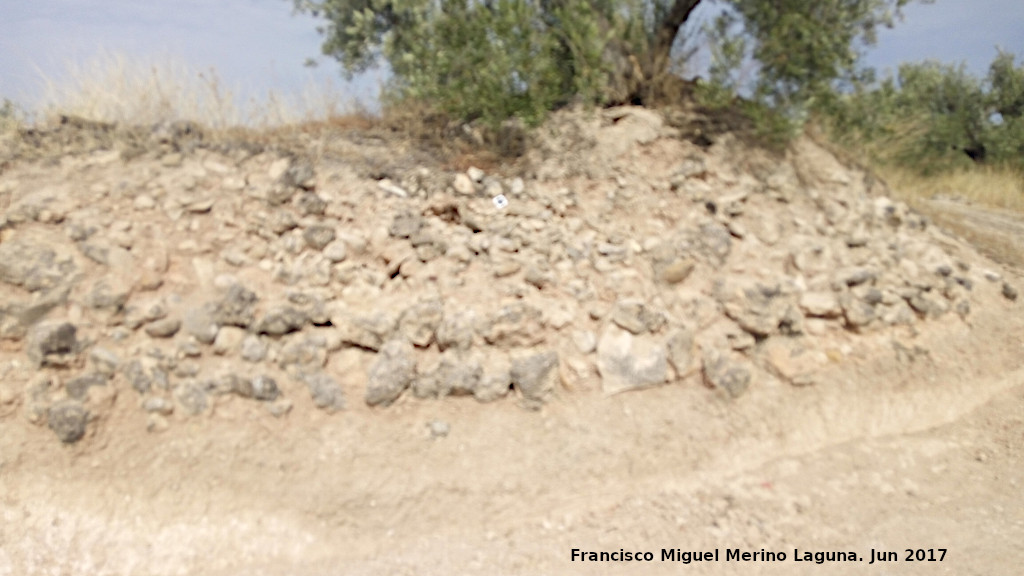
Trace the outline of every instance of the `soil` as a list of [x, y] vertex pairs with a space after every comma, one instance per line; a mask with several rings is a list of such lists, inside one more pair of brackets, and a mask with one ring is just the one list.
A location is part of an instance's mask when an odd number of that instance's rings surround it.
[[[18, 419], [0, 418], [3, 517], [0, 526], [0, 574], [675, 574], [685, 570], [700, 574], [1014, 574], [1024, 560], [1024, 354], [1024, 318], [996, 313], [977, 318], [972, 328], [951, 320], [919, 343], [919, 355], [900, 355], [877, 340], [862, 344], [815, 389], [760, 388], [733, 402], [692, 387], [674, 386], [618, 395], [580, 394], [564, 397], [535, 413], [505, 403], [481, 405], [474, 401], [402, 402], [383, 411], [360, 406], [333, 418], [299, 401], [289, 420], [273, 420], [248, 405], [236, 403], [159, 435], [146, 434], [145, 415], [121, 402], [90, 442], [67, 446]], [[656, 561], [585, 563], [569, 561], [572, 551], [651, 551]], [[661, 549], [720, 551], [719, 562], [660, 562]], [[794, 562], [796, 552], [854, 552], [865, 560], [822, 564]], [[725, 561], [728, 549], [786, 553], [786, 561]], [[906, 562], [907, 550], [946, 550], [942, 562]], [[869, 564], [872, 550], [897, 552], [898, 562]]]

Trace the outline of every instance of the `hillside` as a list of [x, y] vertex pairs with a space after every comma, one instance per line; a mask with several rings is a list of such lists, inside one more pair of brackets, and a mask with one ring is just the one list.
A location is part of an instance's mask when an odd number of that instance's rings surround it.
[[[703, 117], [630, 108], [557, 114], [512, 165], [453, 171], [399, 137], [360, 129], [296, 135], [211, 135], [188, 123], [126, 128], [73, 119], [11, 135], [0, 144], [0, 466], [5, 485], [0, 573], [426, 574], [678, 573], [672, 563], [583, 565], [569, 562], [569, 550], [704, 549], [835, 550], [949, 548], [949, 573], [1007, 574], [1024, 559], [1012, 544], [1024, 536], [1019, 488], [1024, 427], [1024, 333], [1019, 270], [1004, 268], [891, 196], [884, 183], [805, 137], [781, 154], [766, 153], [727, 133], [710, 133]], [[697, 567], [697, 574], [801, 573], [802, 564], [718, 562]], [[828, 573], [880, 574], [866, 563], [833, 565]], [[933, 573], [929, 564], [905, 564], [898, 573]]]

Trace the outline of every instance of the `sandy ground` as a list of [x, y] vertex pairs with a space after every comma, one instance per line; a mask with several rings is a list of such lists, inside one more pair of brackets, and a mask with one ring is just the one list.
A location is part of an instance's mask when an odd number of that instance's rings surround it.
[[[916, 356], [896, 352], [891, 338], [865, 339], [815, 387], [757, 386], [736, 402], [717, 397], [693, 380], [653, 390], [607, 397], [597, 393], [565, 393], [538, 413], [521, 410], [512, 401], [484, 406], [472, 400], [406, 401], [380, 411], [359, 405], [332, 417], [298, 401], [289, 417], [277, 421], [250, 404], [227, 398], [209, 417], [184, 421], [160, 434], [146, 433], [144, 414], [124, 399], [79, 445], [65, 446], [19, 417], [0, 417], [0, 574], [211, 574], [215, 575], [458, 574], [1018, 574], [1024, 556], [1024, 317], [1009, 303], [974, 316], [970, 325], [952, 317], [915, 339]], [[652, 552], [654, 562], [571, 562], [572, 550]], [[719, 562], [661, 562], [662, 548], [684, 551], [719, 551]], [[793, 558], [806, 552], [852, 552], [864, 560], [818, 564]], [[725, 559], [728, 550], [786, 553], [786, 560], [744, 562]], [[907, 549], [942, 552], [942, 562], [906, 562]], [[897, 553], [896, 562], [870, 562], [872, 550]], [[431, 435], [430, 423], [445, 422], [450, 432], [442, 438]]]

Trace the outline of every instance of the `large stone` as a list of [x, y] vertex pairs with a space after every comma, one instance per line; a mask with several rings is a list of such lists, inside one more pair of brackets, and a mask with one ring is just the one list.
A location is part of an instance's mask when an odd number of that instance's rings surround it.
[[477, 315], [474, 309], [470, 308], [451, 310], [445, 314], [436, 331], [436, 339], [439, 349], [444, 350], [451, 348], [462, 350], [467, 350], [472, 346], [477, 320]]
[[666, 344], [667, 354], [667, 358], [669, 362], [675, 370], [678, 377], [684, 377], [693, 371], [695, 367], [694, 340], [694, 335], [692, 331], [686, 328], [676, 330], [669, 334]]
[[176, 386], [173, 392], [174, 397], [187, 414], [194, 416], [204, 413], [209, 406], [208, 394], [201, 384], [193, 380], [186, 380]]
[[194, 337], [198, 341], [204, 344], [212, 344], [216, 337], [219, 327], [213, 318], [215, 311], [215, 305], [208, 304], [204, 306], [188, 309], [184, 314], [182, 320], [182, 326], [187, 334]]
[[365, 400], [369, 406], [388, 405], [398, 398], [405, 389], [409, 387], [416, 374], [416, 364], [412, 345], [400, 339], [395, 339], [389, 341], [381, 347], [378, 357], [369, 369]]
[[234, 326], [242, 328], [247, 328], [254, 322], [253, 308], [260, 298], [252, 291], [239, 284], [232, 284], [228, 289], [223, 298], [214, 304], [211, 316], [212, 322], [224, 326]]
[[533, 403], [543, 402], [554, 391], [559, 378], [559, 357], [557, 352], [553, 351], [516, 356], [512, 358], [510, 374], [513, 386], [522, 394], [524, 400]]
[[477, 388], [483, 376], [483, 368], [479, 360], [475, 357], [458, 354], [453, 349], [443, 353], [440, 364], [434, 375], [439, 396], [459, 396], [475, 394]]
[[322, 250], [336, 238], [336, 232], [334, 227], [325, 225], [315, 225], [307, 227], [303, 232], [303, 238], [307, 245], [315, 250]]
[[273, 336], [279, 336], [300, 330], [305, 326], [308, 321], [308, 315], [304, 311], [288, 306], [280, 306], [269, 310], [256, 326], [255, 331], [259, 334], [267, 334]]
[[666, 321], [664, 314], [651, 309], [642, 302], [637, 300], [619, 300], [612, 312], [611, 320], [617, 325], [635, 335], [639, 335], [648, 332], [655, 332], [659, 330], [665, 325]]
[[727, 316], [735, 321], [745, 330], [756, 337], [765, 337], [778, 332], [799, 332], [803, 317], [798, 308], [783, 291], [780, 283], [764, 282], [747, 279], [722, 281], [715, 286], [715, 296], [723, 306]]
[[87, 396], [89, 388], [96, 386], [105, 386], [108, 381], [108, 377], [104, 375], [96, 373], [92, 373], [77, 377], [69, 381], [64, 385], [69, 397], [78, 400], [84, 400]]
[[517, 302], [503, 307], [493, 316], [489, 320], [483, 331], [483, 337], [490, 344], [503, 347], [527, 347], [534, 346], [544, 341], [544, 334], [542, 322], [542, 312], [537, 308], [522, 302]]
[[403, 211], [396, 214], [388, 230], [390, 236], [398, 238], [408, 238], [419, 232], [424, 225], [424, 220], [422, 216], [409, 211]]
[[344, 391], [334, 378], [325, 373], [318, 371], [301, 375], [300, 379], [305, 383], [310, 393], [313, 402], [316, 407], [328, 413], [334, 413], [344, 409], [346, 405]]
[[275, 401], [281, 393], [275, 379], [269, 376], [264, 375], [260, 375], [253, 378], [238, 378], [233, 381], [232, 391], [243, 398], [248, 398], [263, 401]]
[[602, 389], [607, 393], [615, 393], [661, 385], [668, 380], [668, 363], [665, 344], [651, 336], [637, 336], [609, 324], [602, 333], [597, 348], [597, 367], [602, 379]]
[[439, 300], [426, 300], [410, 307], [401, 316], [398, 326], [398, 332], [417, 347], [428, 347], [434, 340], [435, 334], [443, 319], [444, 315], [443, 306]]
[[51, 247], [23, 240], [13, 241], [0, 243], [0, 281], [22, 287], [30, 291], [52, 288], [68, 281], [77, 269], [71, 257], [60, 257]]
[[182, 325], [181, 319], [173, 318], [164, 318], [147, 324], [144, 329], [147, 335], [154, 338], [169, 338], [174, 336], [180, 329]]
[[752, 379], [752, 371], [743, 363], [733, 359], [728, 355], [712, 349], [704, 352], [702, 359], [703, 363], [703, 373], [705, 384], [714, 389], [722, 389], [734, 398], [741, 396], [748, 388]]
[[372, 313], [354, 315], [343, 318], [331, 319], [334, 323], [339, 325], [341, 329], [341, 340], [348, 344], [375, 351], [379, 350], [385, 341], [391, 338], [396, 328], [396, 321], [393, 315], [382, 311]]
[[842, 314], [842, 308], [834, 292], [820, 291], [818, 292], [807, 292], [801, 295], [799, 303], [801, 309], [806, 315], [814, 317], [831, 318], [836, 318]]
[[47, 425], [58, 437], [64, 443], [70, 444], [78, 441], [85, 435], [89, 414], [79, 401], [72, 400], [66, 400], [55, 403], [47, 411]]
[[70, 323], [58, 321], [47, 321], [34, 326], [29, 332], [26, 352], [34, 367], [38, 368], [47, 365], [65, 366], [78, 353], [77, 328]]

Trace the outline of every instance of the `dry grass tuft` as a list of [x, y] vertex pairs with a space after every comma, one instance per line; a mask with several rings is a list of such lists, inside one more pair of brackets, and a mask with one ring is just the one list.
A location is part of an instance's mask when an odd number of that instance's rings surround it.
[[879, 168], [878, 171], [891, 187], [895, 195], [907, 200], [934, 199], [944, 199], [961, 201], [1024, 213], [1024, 173], [1011, 168], [989, 167], [980, 166], [972, 169], [963, 169], [935, 175], [922, 175], [911, 170], [888, 167]]
[[65, 75], [61, 79], [46, 78], [44, 95], [40, 112], [49, 117], [61, 114], [73, 115], [98, 121], [130, 125], [150, 125], [162, 122], [188, 120], [215, 130], [242, 126], [259, 129], [308, 122], [321, 121], [350, 114], [357, 108], [354, 99], [343, 94], [333, 85], [308, 85], [301, 93], [286, 95], [270, 92], [260, 98], [241, 99], [238, 89], [225, 84], [214, 69], [197, 70], [181, 60], [169, 56], [156, 60], [135, 58], [115, 53], [102, 53], [80, 64], [70, 64]]

